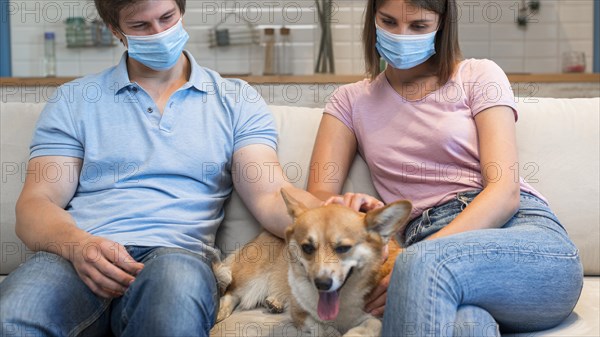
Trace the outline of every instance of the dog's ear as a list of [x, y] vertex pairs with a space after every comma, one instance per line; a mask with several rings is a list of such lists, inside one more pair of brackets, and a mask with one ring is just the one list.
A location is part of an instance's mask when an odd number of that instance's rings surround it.
[[295, 219], [298, 217], [308, 209], [304, 204], [297, 200], [293, 198], [289, 192], [287, 192], [283, 187], [280, 192], [286, 204], [288, 212], [293, 219]]
[[389, 241], [390, 236], [399, 231], [404, 230], [409, 218], [412, 208], [412, 204], [406, 200], [402, 200], [391, 203], [382, 208], [371, 211], [368, 212], [365, 217], [365, 222], [368, 230], [376, 232], [382, 237], [385, 242]]

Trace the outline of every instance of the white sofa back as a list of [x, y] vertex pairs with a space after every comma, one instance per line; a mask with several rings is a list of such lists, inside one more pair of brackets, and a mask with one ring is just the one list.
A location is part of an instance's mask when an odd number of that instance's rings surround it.
[[[517, 130], [520, 162], [514, 167], [537, 189], [547, 197], [552, 207], [580, 250], [586, 275], [600, 275], [600, 159], [599, 134], [600, 98], [582, 99], [519, 98], [519, 120]], [[14, 206], [23, 182], [28, 155], [28, 147], [35, 122], [44, 104], [10, 103], [0, 103], [1, 123], [1, 152], [2, 172], [0, 213], [0, 274], [7, 274], [31, 254], [18, 239], [14, 233]], [[299, 187], [306, 187], [313, 144], [323, 109], [276, 106], [271, 106], [280, 133], [278, 155], [289, 180]], [[253, 238], [262, 229], [234, 192], [226, 206], [225, 219], [217, 235], [217, 245], [225, 252], [229, 252]], [[376, 194], [371, 182], [368, 170], [363, 160], [357, 156], [343, 190]]]

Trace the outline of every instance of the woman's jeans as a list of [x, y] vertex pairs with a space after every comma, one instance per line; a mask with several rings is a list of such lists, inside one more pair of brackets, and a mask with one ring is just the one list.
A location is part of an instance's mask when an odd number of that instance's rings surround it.
[[37, 253], [0, 283], [0, 305], [2, 325], [2, 336], [105, 336], [111, 332], [117, 336], [207, 336], [215, 320], [218, 309], [218, 291], [209, 260], [203, 255], [176, 248], [155, 248], [128, 246], [127, 250], [134, 259], [144, 263], [144, 268], [122, 297], [111, 300], [98, 297], [83, 283], [70, 262], [57, 255], [45, 252]]
[[583, 269], [578, 256], [578, 251], [555, 216], [543, 201], [527, 193], [521, 193], [520, 210], [502, 228], [476, 230], [432, 240], [423, 240], [447, 225], [472, 201], [479, 191], [458, 194], [456, 198], [447, 203], [427, 210], [419, 217], [410, 222], [405, 232], [407, 249], [397, 258], [388, 290], [382, 336], [404, 337], [451, 336], [499, 336], [501, 332], [521, 332], [543, 330], [556, 326], [569, 315], [577, 302], [583, 285]]

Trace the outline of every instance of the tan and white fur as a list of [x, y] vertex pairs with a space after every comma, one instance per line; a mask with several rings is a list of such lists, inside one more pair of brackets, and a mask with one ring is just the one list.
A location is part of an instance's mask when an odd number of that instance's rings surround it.
[[316, 329], [329, 329], [332, 325], [341, 333], [348, 336], [380, 336], [381, 321], [364, 311], [365, 298], [391, 269], [399, 248], [394, 241], [390, 242], [390, 254], [383, 269], [382, 249], [393, 234], [405, 228], [412, 207], [409, 201], [399, 201], [365, 214], [356, 212], [349, 208], [335, 204], [309, 209], [282, 190], [282, 194], [294, 223], [287, 228], [284, 241], [265, 231], [255, 239], [225, 259], [223, 263], [215, 268], [221, 289], [227, 289], [221, 300], [217, 322], [226, 318], [237, 308], [247, 310], [262, 306], [274, 313], [279, 313], [288, 310], [295, 325], [306, 332]]

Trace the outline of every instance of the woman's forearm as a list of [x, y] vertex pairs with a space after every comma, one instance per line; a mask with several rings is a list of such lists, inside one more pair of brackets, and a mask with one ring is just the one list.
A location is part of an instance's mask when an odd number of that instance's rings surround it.
[[513, 187], [501, 188], [498, 186], [491, 186], [486, 188], [452, 221], [442, 229], [426, 239], [433, 239], [473, 230], [491, 228], [500, 228], [510, 220], [518, 210], [519, 206], [519, 190], [515, 192]]

